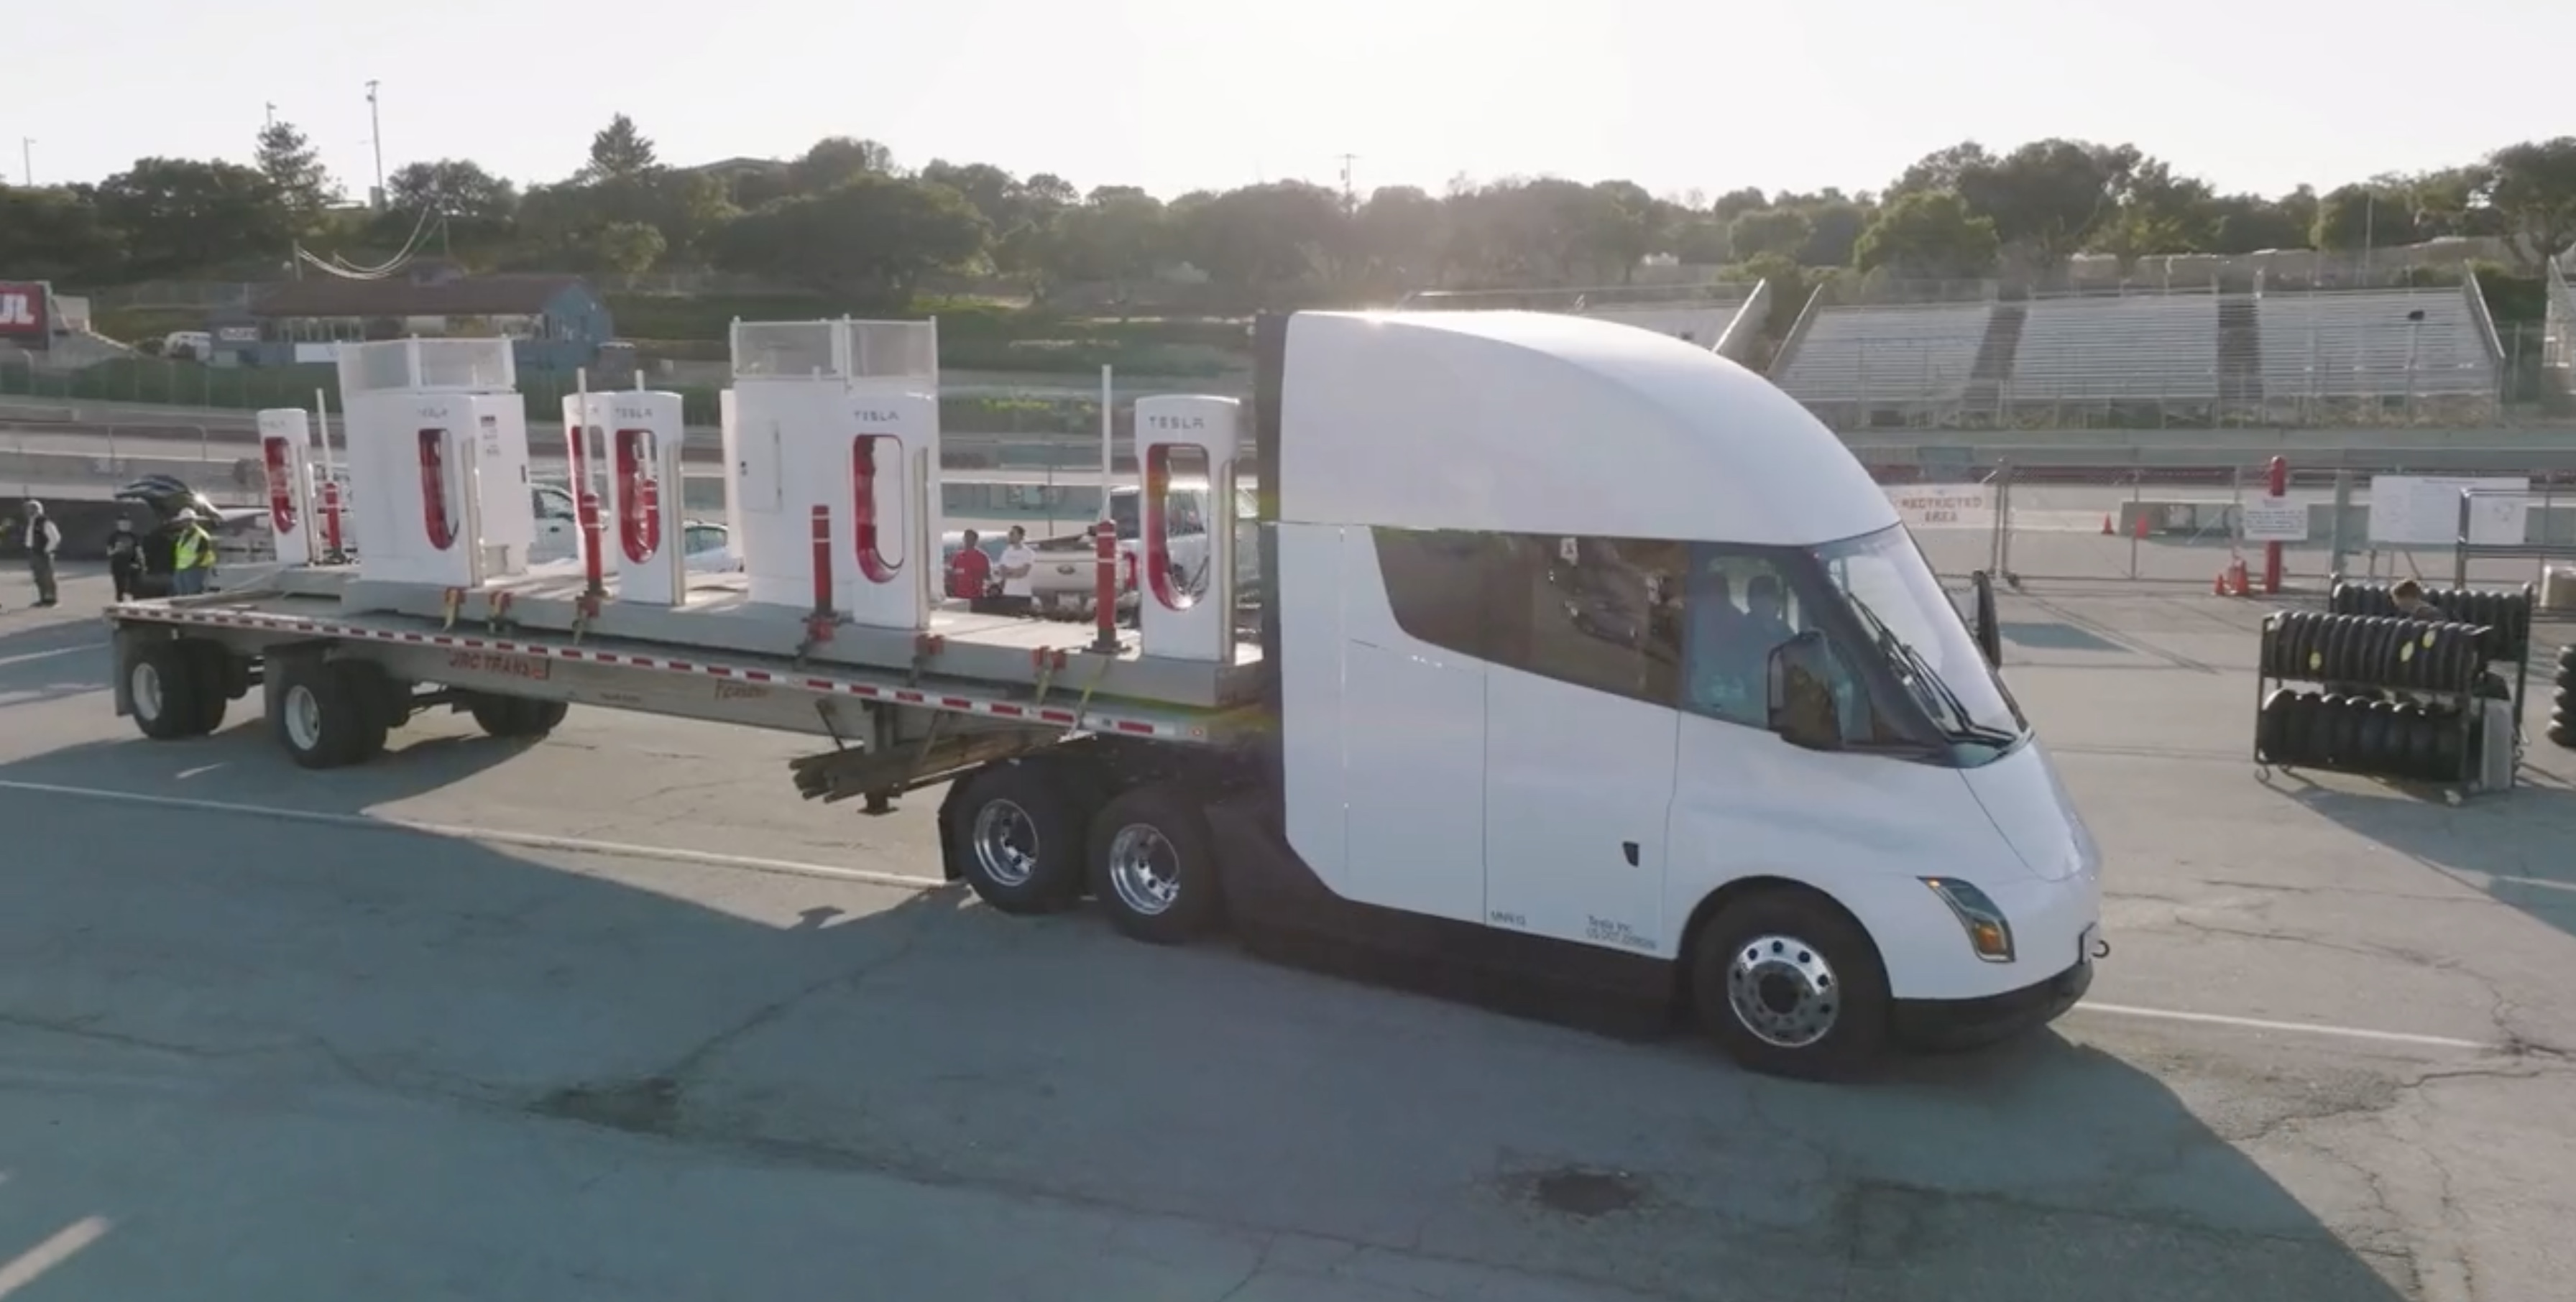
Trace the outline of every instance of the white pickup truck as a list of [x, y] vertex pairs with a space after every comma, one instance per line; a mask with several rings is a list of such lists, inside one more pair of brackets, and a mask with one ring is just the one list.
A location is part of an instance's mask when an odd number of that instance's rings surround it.
[[[1034, 601], [1041, 612], [1070, 618], [1089, 617], [1096, 594], [1096, 542], [1087, 530], [1032, 542], [1038, 557], [1031, 576]], [[1209, 486], [1203, 482], [1175, 484], [1171, 490], [1170, 555], [1177, 582], [1184, 591], [1203, 590], [1209, 554], [1206, 532]], [[1117, 530], [1119, 601], [1121, 609], [1132, 608], [1137, 599], [1141, 547], [1141, 490], [1133, 485], [1111, 488], [1108, 509]], [[1238, 488], [1236, 564], [1238, 592], [1250, 596], [1259, 580], [1258, 524], [1253, 521], [1255, 502], [1251, 488]]]

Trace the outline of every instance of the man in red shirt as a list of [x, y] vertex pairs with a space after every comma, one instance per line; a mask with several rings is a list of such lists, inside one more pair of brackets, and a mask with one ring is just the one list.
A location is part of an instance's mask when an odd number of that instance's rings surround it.
[[991, 558], [981, 549], [977, 530], [964, 530], [961, 549], [947, 563], [947, 595], [953, 599], [978, 602], [986, 597], [990, 586]]

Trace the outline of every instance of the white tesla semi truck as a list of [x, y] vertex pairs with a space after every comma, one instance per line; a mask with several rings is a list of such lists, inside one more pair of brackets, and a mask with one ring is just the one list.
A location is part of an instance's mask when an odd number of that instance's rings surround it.
[[[1830, 431], [1770, 383], [1705, 349], [1618, 323], [1523, 312], [1302, 313], [1259, 321], [1254, 399], [1144, 399], [1137, 426], [1147, 575], [1162, 575], [1176, 532], [1171, 487], [1211, 482], [1207, 593], [1157, 583], [1116, 647], [1071, 647], [1061, 625], [956, 608], [904, 565], [830, 563], [854, 539], [862, 555], [937, 555], [937, 460], [927, 365], [890, 400], [821, 376], [778, 379], [739, 359], [741, 430], [727, 432], [742, 509], [797, 526], [747, 532], [749, 575], [690, 576], [670, 591], [583, 593], [559, 579], [291, 568], [270, 592], [118, 605], [119, 707], [154, 737], [202, 735], [232, 699], [265, 682], [278, 741], [308, 768], [363, 761], [409, 713], [443, 702], [508, 735], [541, 735], [574, 703], [829, 735], [834, 749], [796, 763], [800, 790], [887, 807], [898, 793], [945, 783], [940, 829], [945, 870], [1002, 911], [1045, 914], [1091, 899], [1127, 935], [1168, 944], [1229, 927], [1254, 951], [1552, 1016], [1685, 1012], [1739, 1062], [1766, 1072], [1827, 1079], [1860, 1073], [1895, 1045], [1987, 1042], [2046, 1023], [2084, 996], [2099, 956], [2098, 853], [2047, 755], [1991, 664], [1991, 601], [1972, 636], [1882, 492]], [[1237, 636], [1233, 515], [1241, 483], [1258, 503], [1260, 629]], [[412, 474], [415, 398], [380, 430], [353, 423], [352, 444], [384, 442], [378, 477]], [[394, 537], [356, 569], [429, 550]], [[815, 356], [927, 356], [929, 350], [831, 348]], [[522, 510], [525, 491], [493, 497], [488, 511]], [[813, 331], [910, 328], [818, 322]]]

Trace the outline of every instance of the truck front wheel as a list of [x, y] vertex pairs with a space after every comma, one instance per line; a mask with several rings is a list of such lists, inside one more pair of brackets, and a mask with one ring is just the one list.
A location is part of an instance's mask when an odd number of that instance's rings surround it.
[[1766, 1074], [1815, 1081], [1843, 1080], [1867, 1074], [1881, 1062], [1889, 1039], [1890, 992], [1880, 956], [1865, 931], [1832, 901], [1804, 889], [1765, 890], [1730, 903], [1706, 920], [1693, 943], [1690, 971], [1692, 1008], [1701, 1026], [1739, 1065]]

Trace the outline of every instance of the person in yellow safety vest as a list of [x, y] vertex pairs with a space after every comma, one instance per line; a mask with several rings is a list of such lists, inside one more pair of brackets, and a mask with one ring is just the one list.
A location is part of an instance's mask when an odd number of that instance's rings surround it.
[[203, 595], [216, 563], [216, 549], [212, 537], [202, 526], [200, 517], [193, 509], [183, 509], [176, 518], [177, 532], [174, 541], [171, 591], [174, 596]]

